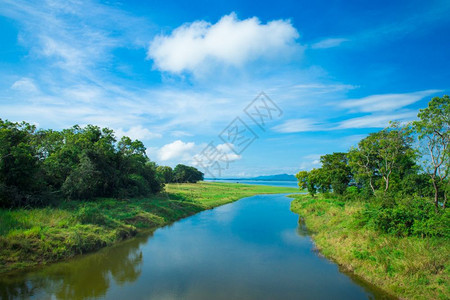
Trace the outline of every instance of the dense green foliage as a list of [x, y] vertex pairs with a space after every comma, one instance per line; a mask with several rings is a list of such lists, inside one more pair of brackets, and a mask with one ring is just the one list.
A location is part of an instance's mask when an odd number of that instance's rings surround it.
[[160, 176], [157, 165], [148, 158], [143, 143], [137, 140], [132, 141], [129, 137], [123, 137], [117, 141], [112, 130], [91, 125], [83, 128], [77, 125], [61, 131], [45, 130], [37, 130], [35, 126], [25, 123], [14, 123], [0, 119], [0, 207], [20, 207], [28, 205], [45, 205], [60, 199], [91, 199], [97, 197], [110, 197], [121, 198], [143, 196], [147, 196], [161, 191], [165, 183], [172, 182], [174, 178], [181, 182], [195, 182], [203, 179], [203, 174], [193, 167], [179, 165], [172, 174], [170, 167], [163, 167]]
[[195, 182], [203, 180], [204, 174], [196, 169], [196, 168], [188, 166], [181, 164], [179, 164], [174, 168], [173, 173], [173, 182], [184, 183], [188, 182], [189, 183], [195, 183]]
[[167, 166], [158, 166], [156, 169], [156, 173], [160, 180], [161, 181], [165, 183], [169, 183], [173, 182], [173, 170], [171, 167]]
[[167, 166], [158, 166], [156, 169], [157, 176], [162, 182], [167, 183], [195, 183], [204, 179], [204, 174], [195, 168], [193, 167], [181, 164], [179, 164], [173, 169]]
[[360, 201], [366, 203], [359, 217], [361, 226], [369, 227], [383, 232], [400, 236], [438, 236], [449, 237], [450, 219], [446, 204], [450, 189], [448, 175], [450, 165], [449, 150], [449, 122], [450, 118], [449, 97], [445, 96], [441, 98], [436, 97], [431, 100], [427, 108], [420, 110], [417, 121], [403, 126], [395, 122], [381, 131], [372, 133], [358, 143], [357, 147], [351, 148], [348, 153], [338, 153], [328, 154], [321, 157], [322, 167], [308, 171], [300, 171], [297, 175], [300, 188], [306, 188], [311, 196], [321, 193], [331, 193], [341, 201], [347, 200]]

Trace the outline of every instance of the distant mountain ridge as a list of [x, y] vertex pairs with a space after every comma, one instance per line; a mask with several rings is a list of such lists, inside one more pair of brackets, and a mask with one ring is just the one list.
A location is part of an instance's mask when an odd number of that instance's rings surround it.
[[275, 175], [259, 176], [251, 178], [248, 179], [251, 180], [257, 180], [274, 181], [297, 181], [297, 179], [294, 175], [286, 174], [277, 174]]
[[[274, 175], [271, 175], [261, 176], [246, 178], [219, 178], [222, 180], [247, 180], [266, 181], [297, 181], [297, 179], [294, 175], [286, 174], [278, 174]], [[204, 178], [207, 179], [212, 179], [210, 178]]]

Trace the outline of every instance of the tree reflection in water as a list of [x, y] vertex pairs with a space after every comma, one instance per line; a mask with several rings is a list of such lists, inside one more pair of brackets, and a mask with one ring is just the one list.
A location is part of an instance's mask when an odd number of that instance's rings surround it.
[[143, 257], [140, 245], [147, 242], [149, 236], [133, 239], [112, 247], [103, 249], [96, 253], [82, 256], [66, 262], [58, 263], [28, 274], [16, 274], [6, 277], [0, 279], [0, 299], [34, 298], [50, 298], [52, 295], [59, 299], [82, 299], [100, 297], [106, 294], [112, 279], [118, 286], [136, 281], [140, 277]]

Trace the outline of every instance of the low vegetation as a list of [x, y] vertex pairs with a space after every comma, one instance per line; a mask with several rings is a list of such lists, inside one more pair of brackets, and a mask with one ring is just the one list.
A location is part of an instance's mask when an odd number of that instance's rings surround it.
[[[389, 219], [395, 219], [403, 215], [391, 211], [381, 210], [377, 200], [367, 201], [354, 200], [350, 201], [343, 201], [332, 195], [321, 195], [314, 197], [307, 195], [294, 195], [290, 210], [300, 215], [311, 232], [317, 248], [322, 254], [338, 263], [346, 270], [350, 271], [390, 293], [402, 299], [450, 299], [450, 283], [449, 213], [447, 211], [441, 220], [436, 220], [439, 224], [446, 221], [438, 235], [405, 234], [404, 226], [411, 220], [396, 220], [389, 221], [384, 218], [378, 219], [379, 216], [385, 216]], [[379, 226], [385, 222], [389, 224], [397, 224], [395, 231], [386, 231], [384, 226]], [[414, 210], [417, 204], [405, 201], [403, 209]], [[430, 207], [434, 213], [433, 203]], [[414, 228], [423, 226], [416, 224]]]
[[168, 224], [186, 216], [249, 196], [257, 194], [282, 193], [291, 193], [298, 190], [293, 188], [274, 187], [224, 183], [214, 183], [200, 182], [195, 184], [190, 183], [166, 185], [166, 191], [150, 197], [125, 199], [103, 198], [96, 198], [89, 201], [81, 200], [61, 201], [52, 206], [33, 208], [0, 209], [0, 273], [53, 262], [96, 250], [135, 235], [141, 231], [151, 230]]

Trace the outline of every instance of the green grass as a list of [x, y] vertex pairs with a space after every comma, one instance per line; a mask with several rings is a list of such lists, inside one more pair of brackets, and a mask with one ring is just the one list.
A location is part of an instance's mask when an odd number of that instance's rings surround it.
[[96, 199], [92, 201], [76, 201], [62, 202], [56, 207], [8, 210], [0, 208], [0, 273], [22, 269], [70, 258], [76, 255], [94, 251], [113, 244], [133, 236], [142, 231], [155, 229], [196, 213], [249, 196], [260, 194], [298, 192], [295, 188], [274, 187], [225, 183], [200, 182], [196, 184], [170, 184], [166, 186], [166, 192], [147, 198], [121, 200], [106, 198]]
[[294, 199], [291, 204], [291, 210], [301, 216], [305, 221], [307, 227], [311, 231], [318, 250], [327, 257], [333, 260], [346, 269], [398, 297], [410, 299], [450, 299], [450, 262], [450, 241], [445, 238], [398, 237], [391, 234], [387, 234], [368, 228], [362, 228], [359, 224], [358, 215], [364, 208], [364, 203], [358, 201], [352, 202], [343, 202], [327, 199], [320, 195], [314, 199], [308, 195], [292, 195]]

